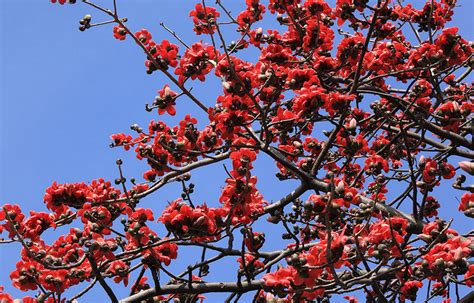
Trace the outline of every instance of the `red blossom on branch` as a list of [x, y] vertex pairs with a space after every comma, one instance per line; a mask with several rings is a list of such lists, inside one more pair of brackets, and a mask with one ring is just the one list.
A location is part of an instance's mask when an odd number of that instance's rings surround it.
[[[474, 190], [469, 178], [473, 173], [472, 130], [472, 83], [468, 82], [472, 68], [472, 43], [462, 37], [460, 28], [448, 27], [456, 8], [455, 0], [427, 0], [419, 5], [394, 1], [336, 0], [334, 4], [323, 0], [242, 0], [242, 10], [234, 13], [222, 1], [193, 3], [189, 15], [197, 39], [188, 44], [174, 29], [159, 23], [173, 38], [159, 42], [152, 40], [163, 33], [132, 29], [119, 13], [120, 0], [114, 1], [111, 9], [89, 0], [80, 3], [110, 18], [92, 25], [90, 14], [81, 20], [81, 31], [113, 24], [113, 37], [135, 43], [144, 54], [146, 73], [163, 75], [156, 98], [144, 109], [155, 117], [143, 126], [132, 124], [130, 133], [111, 134], [111, 147], [122, 147], [142, 161], [141, 179], [131, 175], [119, 159], [115, 185], [101, 177], [90, 182], [54, 183], [45, 190], [44, 201], [47, 212], [30, 211], [27, 216], [16, 203], [0, 207], [0, 230], [7, 238], [0, 241], [21, 244], [19, 259], [10, 275], [13, 286], [25, 292], [34, 291], [37, 298], [25, 297], [22, 302], [64, 303], [77, 284], [88, 285], [73, 298], [79, 298], [96, 284], [101, 286], [111, 302], [119, 302], [114, 289], [121, 284], [131, 289], [127, 302], [157, 301], [202, 302], [207, 292], [229, 292], [228, 301], [238, 301], [245, 293], [254, 292], [254, 302], [302, 302], [344, 300], [355, 303], [363, 297], [349, 294], [362, 288], [367, 302], [452, 300], [472, 301], [472, 292], [461, 298], [458, 291], [474, 285], [474, 250], [472, 232], [463, 230], [465, 224], [446, 210], [457, 208], [464, 221], [474, 217]], [[227, 176], [219, 180], [217, 171], [205, 171], [205, 179], [193, 179], [200, 169], [215, 164]], [[233, 281], [221, 282], [214, 273], [223, 263]], [[215, 195], [197, 196], [203, 181], [216, 187]], [[194, 94], [194, 86], [216, 83], [203, 94]], [[176, 189], [176, 195], [168, 203], [160, 193]], [[0, 302], [16, 301], [0, 287]], [[50, 0], [61, 5], [77, 1]], [[430, 284], [427, 295], [419, 289]], [[282, 194], [287, 185], [296, 187]], [[450, 186], [458, 195], [451, 198]], [[181, 273], [172, 272], [179, 266]]]

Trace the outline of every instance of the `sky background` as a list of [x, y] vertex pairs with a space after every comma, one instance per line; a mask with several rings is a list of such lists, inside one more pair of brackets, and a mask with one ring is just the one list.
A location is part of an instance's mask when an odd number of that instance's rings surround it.
[[[0, 203], [19, 203], [25, 212], [31, 210], [46, 211], [42, 198], [45, 190], [53, 182], [89, 182], [100, 177], [113, 180], [118, 176], [115, 159], [123, 158], [126, 177], [140, 179], [147, 166], [134, 158], [133, 153], [126, 153], [121, 149], [109, 149], [109, 135], [120, 132], [129, 132], [129, 126], [136, 122], [145, 128], [151, 119], [164, 120], [172, 126], [189, 112], [201, 121], [207, 118], [188, 100], [180, 99], [177, 106], [178, 113], [175, 118], [165, 117], [144, 111], [145, 104], [153, 101], [156, 91], [168, 82], [160, 74], [146, 75], [143, 54], [130, 38], [123, 42], [113, 39], [111, 25], [94, 28], [85, 32], [78, 31], [78, 21], [87, 13], [91, 13], [93, 22], [108, 20], [105, 16], [80, 3], [75, 5], [53, 5], [47, 0], [0, 0]], [[189, 44], [201, 38], [194, 35], [188, 14], [196, 2], [187, 0], [119, 0], [119, 14], [129, 19], [128, 25], [135, 31], [144, 28], [149, 29], [156, 42], [167, 39], [177, 44], [159, 25], [160, 20], [176, 31]], [[226, 174], [219, 163], [216, 167], [203, 169], [193, 176], [198, 200], [216, 206]], [[268, 201], [277, 200], [297, 185], [291, 181], [275, 184], [275, 167], [269, 159], [259, 159], [255, 171], [259, 179], [257, 186]], [[8, 277], [18, 259], [19, 245], [0, 245], [0, 284], [17, 297], [21, 296], [20, 292], [13, 288]], [[472, 40], [474, 1], [461, 0], [450, 26], [458, 26], [465, 39]], [[444, 188], [437, 196], [449, 216], [456, 216], [455, 226], [462, 230], [473, 226], [471, 222], [456, 213], [460, 193]], [[142, 206], [154, 208], [156, 218], [167, 202], [180, 197], [180, 187], [172, 185], [143, 201]], [[200, 81], [192, 83], [194, 93], [209, 106], [215, 104], [215, 97], [222, 91], [217, 81], [213, 80], [204, 86]], [[272, 225], [273, 234], [267, 233], [266, 251], [286, 246], [279, 237], [279, 231]], [[235, 277], [226, 275], [236, 264], [220, 263], [220, 267], [210, 278], [232, 281]], [[87, 298], [87, 302], [103, 302], [105, 294], [97, 287]], [[223, 1], [235, 14], [241, 10], [240, 1]], [[192, 258], [200, 252], [191, 250], [180, 250], [181, 256]], [[170, 266], [175, 273], [185, 267], [184, 262]], [[127, 290], [117, 286], [119, 297], [126, 295]], [[111, 0], [97, 0], [98, 4], [109, 5]]]

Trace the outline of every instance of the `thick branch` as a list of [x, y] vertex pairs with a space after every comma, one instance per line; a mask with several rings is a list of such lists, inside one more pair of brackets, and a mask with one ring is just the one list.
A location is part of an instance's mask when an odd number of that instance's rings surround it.
[[[162, 286], [158, 289], [152, 288], [141, 292], [123, 299], [118, 302], [125, 303], [139, 302], [158, 295], [175, 294], [191, 294], [214, 293], [236, 293], [240, 294], [248, 292], [267, 288], [263, 279], [247, 282], [220, 282], [198, 283], [193, 283], [191, 288], [187, 283], [178, 285], [174, 284], [166, 285]], [[384, 280], [394, 278], [394, 272], [400, 268], [379, 268], [368, 272], [364, 270], [357, 271], [356, 276], [346, 271], [340, 272], [337, 274], [340, 279], [348, 283], [349, 286], [369, 283], [374, 280]], [[318, 285], [318, 288], [330, 289], [334, 287], [334, 282], [329, 282], [329, 283]]]
[[472, 291], [459, 300], [459, 303], [469, 303], [474, 301], [474, 291]]
[[191, 289], [188, 284], [174, 285], [169, 285], [163, 286], [159, 289], [149, 289], [119, 301], [122, 303], [129, 302], [138, 302], [157, 295], [168, 294], [184, 294], [182, 293], [191, 294], [197, 294], [213, 292], [229, 292], [242, 293], [265, 288], [263, 279], [249, 282], [241, 282], [240, 285], [236, 282], [223, 282], [201, 283], [193, 284]]

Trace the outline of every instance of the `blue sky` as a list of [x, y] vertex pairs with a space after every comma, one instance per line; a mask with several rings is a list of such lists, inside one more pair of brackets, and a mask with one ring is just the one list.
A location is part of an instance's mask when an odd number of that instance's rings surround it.
[[[144, 112], [144, 104], [152, 101], [157, 91], [167, 83], [163, 76], [156, 73], [150, 76], [145, 73], [143, 53], [128, 39], [121, 43], [113, 38], [111, 26], [98, 27], [84, 32], [78, 31], [78, 21], [87, 13], [92, 13], [93, 22], [108, 20], [103, 16], [82, 4], [61, 6], [52, 4], [47, 0], [0, 0], [0, 203], [19, 203], [24, 210], [45, 210], [42, 198], [45, 190], [53, 181], [64, 182], [90, 181], [100, 177], [112, 180], [117, 177], [116, 158], [123, 158], [126, 176], [140, 179], [145, 166], [130, 153], [108, 147], [110, 134], [129, 131], [129, 125], [137, 123], [145, 127], [150, 119], [158, 119], [155, 113]], [[129, 25], [135, 30], [146, 28], [152, 32], [155, 40], [167, 39], [173, 41], [172, 37], [158, 26], [160, 21], [173, 28], [189, 43], [197, 40], [192, 31], [192, 21], [186, 16], [196, 1], [182, 0], [147, 0], [119, 1], [120, 14], [129, 18]], [[193, 177], [200, 200], [212, 204], [216, 204], [225, 175], [221, 165], [217, 168], [205, 169]], [[270, 160], [261, 159], [254, 169], [259, 177], [259, 188], [268, 201], [280, 198], [285, 192], [294, 188], [295, 184], [290, 182], [280, 183], [276, 189], [273, 176], [276, 170]], [[2, 245], [0, 249], [0, 283], [17, 296], [21, 294], [11, 286], [8, 276], [18, 259], [19, 245]], [[465, 39], [472, 40], [474, 1], [462, 0], [451, 25], [458, 26]], [[152, 207], [159, 212], [167, 202], [179, 197], [181, 191], [175, 186], [171, 186], [143, 202], [145, 207]], [[220, 90], [218, 86], [194, 82], [194, 92], [208, 105], [213, 105]], [[177, 105], [177, 118], [160, 118], [172, 124], [188, 112], [202, 120], [206, 117], [191, 103], [182, 99]], [[445, 209], [457, 208], [459, 193], [448, 190], [440, 196]], [[267, 235], [267, 250], [276, 249], [282, 245], [277, 233], [275, 239]], [[220, 269], [213, 277], [233, 280], [234, 276], [225, 276], [226, 270]], [[455, 223], [460, 227], [473, 223], [461, 220]], [[238, 12], [238, 5], [229, 5], [231, 11]], [[103, 296], [99, 288], [93, 295]], [[112, 2], [101, 0], [97, 2], [106, 5]], [[187, 255], [191, 256], [196, 252], [188, 251]], [[224, 1], [232, 4], [238, 1]]]

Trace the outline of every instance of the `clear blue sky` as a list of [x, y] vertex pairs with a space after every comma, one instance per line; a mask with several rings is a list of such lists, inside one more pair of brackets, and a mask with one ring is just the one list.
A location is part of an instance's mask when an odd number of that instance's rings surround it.
[[[150, 119], [157, 119], [156, 114], [143, 111], [145, 103], [151, 102], [159, 89], [166, 83], [164, 77], [156, 73], [151, 76], [145, 73], [143, 53], [128, 39], [121, 43], [113, 38], [111, 26], [98, 27], [83, 33], [78, 31], [78, 21], [87, 13], [92, 12], [93, 21], [105, 21], [105, 17], [82, 4], [60, 6], [51, 4], [48, 0], [0, 0], [0, 203], [19, 203], [24, 210], [45, 210], [42, 198], [45, 190], [53, 181], [64, 182], [90, 181], [100, 177], [113, 180], [117, 175], [115, 159], [124, 158], [126, 176], [140, 178], [146, 166], [134, 158], [133, 154], [109, 148], [109, 134], [128, 131], [128, 126], [136, 122], [145, 127]], [[132, 29], [147, 28], [154, 34], [154, 40], [174, 39], [159, 27], [160, 20], [175, 30], [188, 42], [196, 41], [188, 14], [195, 1], [183, 0], [144, 0], [124, 1], [118, 0], [121, 15], [128, 18]], [[216, 204], [225, 175], [221, 165], [196, 174], [194, 179], [201, 202]], [[275, 187], [274, 179], [275, 168], [270, 160], [260, 160], [255, 170], [259, 178], [259, 188], [269, 201], [279, 198], [295, 185], [290, 182], [282, 183]], [[8, 277], [18, 259], [19, 245], [2, 245], [0, 249], [0, 284], [17, 296], [21, 294], [13, 288]], [[462, 0], [451, 25], [460, 27], [460, 31], [467, 40], [472, 40], [474, 1]], [[153, 207], [158, 215], [166, 202], [180, 196], [179, 188], [171, 186], [169, 190], [164, 190], [144, 202], [144, 207]], [[207, 105], [213, 105], [220, 88], [195, 82], [194, 90]], [[198, 118], [205, 118], [194, 106], [183, 99], [178, 105], [178, 116], [173, 119], [164, 118], [172, 124], [189, 112]], [[445, 209], [457, 209], [459, 193], [449, 190], [439, 197]], [[276, 249], [282, 245], [278, 237], [267, 234], [267, 250]], [[223, 266], [214, 277], [233, 281], [234, 276], [225, 275], [226, 271]], [[462, 227], [471, 221], [457, 221], [455, 226]], [[103, 297], [102, 290], [94, 291], [95, 298]], [[101, 302], [104, 300], [88, 298], [87, 302]], [[230, 5], [231, 10], [238, 12], [236, 5]], [[233, 3], [242, 1], [228, 0], [223, 3]], [[113, 2], [101, 0], [104, 5]], [[187, 255], [191, 256], [196, 252], [188, 251]]]

